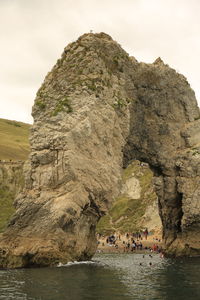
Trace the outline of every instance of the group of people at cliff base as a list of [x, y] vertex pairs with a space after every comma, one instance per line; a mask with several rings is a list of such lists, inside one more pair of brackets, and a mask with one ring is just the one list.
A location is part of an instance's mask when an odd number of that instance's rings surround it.
[[132, 243], [129, 242], [125, 243], [124, 250], [124, 252], [133, 252], [137, 250], [149, 250], [150, 252], [161, 253], [163, 251], [162, 247], [156, 244], [155, 244], [151, 247], [149, 246], [148, 248], [147, 246], [143, 247], [142, 243], [136, 243], [133, 239]]
[[142, 240], [143, 238], [147, 240], [147, 238], [149, 234], [147, 227], [144, 231], [142, 231], [138, 232], [138, 231], [135, 233], [126, 233], [126, 237], [127, 239], [132, 238], [134, 238], [138, 240]]
[[[149, 233], [147, 228], [142, 232], [130, 233], [126, 233], [125, 236], [128, 241], [130, 238], [131, 242], [133, 242], [135, 238], [137, 241], [145, 239], [146, 241]], [[112, 234], [106, 238], [106, 243], [109, 244], [113, 244], [115, 245], [117, 240], [121, 241], [123, 237], [121, 234], [115, 235], [117, 234]], [[97, 237], [98, 240], [103, 237], [104, 237], [104, 235], [98, 234]], [[123, 243], [125, 243], [124, 240]]]
[[120, 249], [120, 251], [127, 252], [134, 252], [140, 250], [145, 250], [158, 253], [162, 252], [162, 247], [156, 243], [162, 241], [159, 239], [154, 240], [154, 244], [150, 245], [145, 245], [147, 241], [148, 234], [149, 234], [147, 229], [144, 230], [146, 231], [141, 232], [131, 233], [127, 233], [123, 235], [118, 233], [119, 234], [112, 234], [108, 236], [106, 236], [99, 234], [97, 236], [99, 246], [103, 246], [102, 251], [103, 251], [104, 246], [109, 246], [115, 249]]
[[[162, 247], [158, 246], [157, 244], [153, 244], [153, 246], [151, 247], [143, 246], [142, 242], [140, 240], [139, 242], [135, 241], [132, 237], [131, 241], [128, 240], [127, 242], [123, 241], [123, 251], [126, 252], [133, 252], [137, 250], [149, 250], [149, 251], [158, 253], [162, 252]], [[108, 243], [110, 246], [114, 246], [117, 250], [118, 248], [118, 244], [115, 239], [113, 242], [113, 236], [106, 238], [107, 245]]]
[[143, 250], [143, 245], [140, 241], [138, 244], [135, 240], [132, 240], [131, 243], [129, 241], [125, 243], [126, 242], [123, 242], [124, 246], [124, 252], [127, 252], [132, 251], [132, 252], [136, 250]]

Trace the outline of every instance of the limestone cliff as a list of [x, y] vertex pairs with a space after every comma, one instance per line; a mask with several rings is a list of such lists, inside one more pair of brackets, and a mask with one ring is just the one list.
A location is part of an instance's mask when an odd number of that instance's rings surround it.
[[177, 73], [159, 59], [152, 64], [139, 63], [128, 55], [111, 37], [104, 33], [96, 34], [89, 33], [82, 36], [75, 42], [66, 47], [61, 58], [46, 77], [37, 95], [33, 109], [34, 123], [31, 134], [31, 156], [25, 167], [25, 189], [17, 198], [15, 202], [17, 210], [0, 242], [0, 267], [44, 266], [72, 260], [82, 260], [90, 258], [94, 253], [96, 248], [95, 231], [96, 223], [107, 211], [114, 197], [118, 195], [121, 184], [122, 169], [135, 159], [149, 163], [155, 175], [155, 184], [163, 227], [163, 234], [167, 253], [178, 255], [196, 255], [200, 253], [199, 232], [199, 194], [200, 162], [199, 145], [200, 117], [195, 96], [184, 76]]

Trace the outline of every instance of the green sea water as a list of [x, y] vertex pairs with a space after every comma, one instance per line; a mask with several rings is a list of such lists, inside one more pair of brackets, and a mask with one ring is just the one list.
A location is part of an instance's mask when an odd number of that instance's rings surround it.
[[155, 299], [164, 300], [196, 300], [200, 299], [200, 258], [174, 259], [175, 260], [160, 258], [158, 254], [151, 257], [147, 254], [143, 257], [143, 254], [96, 254], [91, 262], [79, 263], [70, 263], [64, 266], [49, 268], [21, 269], [15, 270], [0, 270], [0, 300], [8, 300], [12, 299], [21, 300], [88, 300], [92, 299], [97, 300], [130, 300], [134, 299], [138, 300], [143, 299], [151, 300]]

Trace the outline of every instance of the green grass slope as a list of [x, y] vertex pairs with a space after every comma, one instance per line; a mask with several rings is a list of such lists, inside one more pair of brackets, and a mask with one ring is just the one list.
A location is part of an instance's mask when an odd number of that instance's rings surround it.
[[2, 163], [1, 161], [0, 166], [0, 232], [3, 232], [8, 222], [15, 211], [13, 204], [14, 199], [17, 193], [22, 189], [24, 185], [23, 166], [23, 161], [22, 163], [16, 162], [12, 162], [12, 164], [8, 163]]
[[153, 175], [151, 171], [147, 165], [142, 167], [138, 161], [133, 161], [123, 172], [122, 177], [122, 181], [124, 185], [128, 179], [134, 177], [139, 181], [141, 189], [139, 198], [135, 199], [130, 198], [127, 194], [120, 194], [118, 198], [116, 198], [111, 207], [107, 215], [101, 218], [97, 225], [97, 232], [103, 234], [109, 234], [115, 232], [120, 232], [122, 233], [139, 231], [144, 229], [142, 223], [143, 217], [148, 207], [152, 205], [156, 200], [156, 195], [153, 189], [152, 180]]
[[5, 119], [0, 119], [0, 159], [3, 160], [26, 160], [28, 156], [30, 150], [28, 138], [29, 136], [29, 130], [31, 126], [30, 124], [26, 124], [21, 122], [7, 120]]
[[[0, 179], [0, 232], [3, 232], [5, 228], [7, 223], [15, 210], [13, 204], [14, 199], [17, 193], [23, 186], [23, 175], [22, 171], [23, 163], [15, 162], [20, 160], [23, 161], [27, 159], [30, 151], [29, 142], [29, 132], [31, 125], [20, 122], [3, 119], [0, 119]], [[12, 159], [12, 163], [8, 162]], [[1, 162], [5, 160], [5, 163]]]
[[15, 195], [15, 191], [10, 189], [6, 186], [4, 185], [0, 185], [0, 233], [3, 232], [7, 224], [7, 223], [15, 211], [13, 204], [14, 199]]

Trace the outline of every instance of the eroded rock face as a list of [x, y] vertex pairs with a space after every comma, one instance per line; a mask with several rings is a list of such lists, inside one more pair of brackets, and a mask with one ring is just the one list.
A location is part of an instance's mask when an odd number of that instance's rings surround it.
[[155, 183], [163, 226], [163, 233], [167, 252], [177, 255], [182, 254], [199, 254], [199, 200], [200, 152], [198, 147], [200, 126], [198, 118], [200, 117], [194, 93], [184, 77], [167, 66], [159, 59], [153, 64], [139, 63], [128, 55], [109, 35], [101, 34], [84, 34], [75, 42], [66, 47], [61, 58], [47, 76], [38, 92], [33, 109], [34, 124], [31, 135], [31, 156], [25, 167], [25, 189], [17, 198], [15, 202], [17, 210], [0, 242], [0, 267], [42, 266], [75, 260], [90, 259], [96, 250], [95, 227], [100, 217], [105, 214], [113, 199], [119, 193], [122, 168], [127, 166], [131, 160], [138, 159], [149, 163], [155, 174]]

